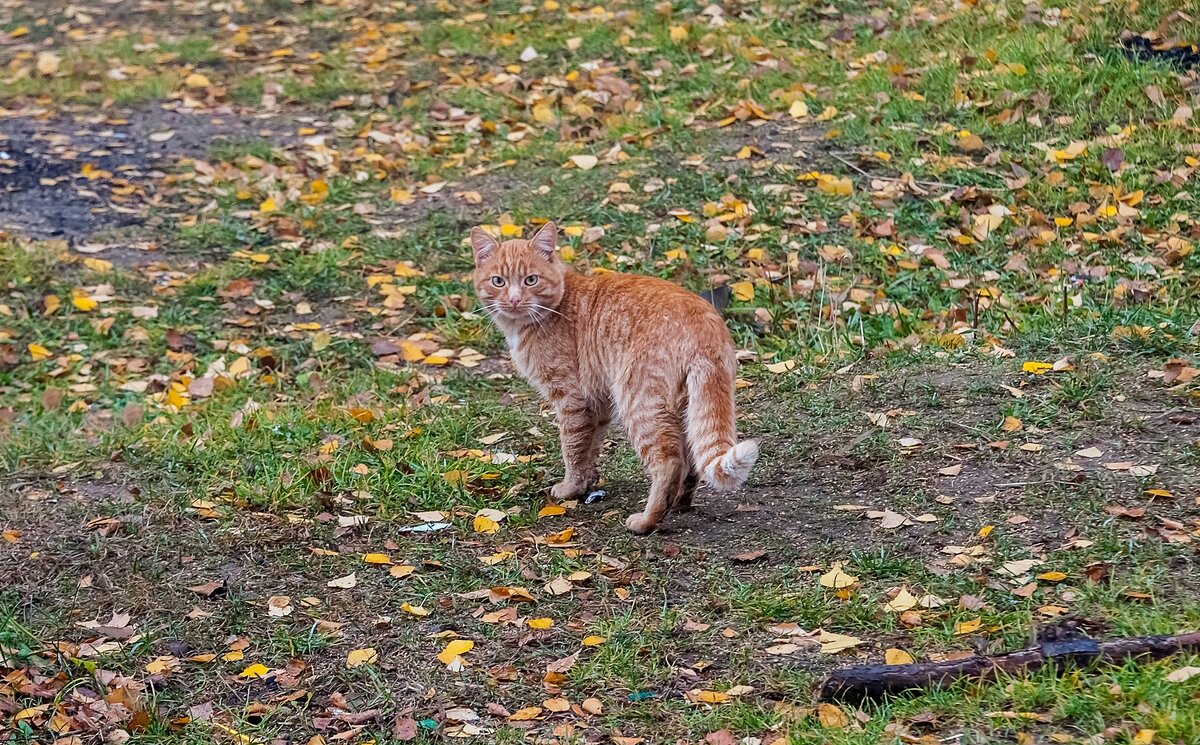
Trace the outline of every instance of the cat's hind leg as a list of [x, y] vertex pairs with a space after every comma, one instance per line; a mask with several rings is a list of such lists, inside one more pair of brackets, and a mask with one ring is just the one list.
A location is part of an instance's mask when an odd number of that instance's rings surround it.
[[661, 410], [635, 411], [625, 417], [625, 424], [631, 443], [638, 454], [651, 480], [650, 491], [645, 509], [641, 512], [630, 515], [626, 521], [627, 528], [636, 533], [643, 534], [653, 531], [676, 501], [689, 470], [684, 450], [683, 433], [679, 417], [663, 406]]
[[688, 470], [683, 478], [676, 496], [671, 506], [672, 511], [679, 512], [687, 512], [691, 510], [694, 495], [699, 483], [699, 477], [689, 465]]

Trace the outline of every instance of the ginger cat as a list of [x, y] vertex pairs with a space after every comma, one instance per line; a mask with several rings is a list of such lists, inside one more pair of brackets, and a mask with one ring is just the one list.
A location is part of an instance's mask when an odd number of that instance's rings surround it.
[[640, 535], [654, 530], [669, 509], [687, 510], [699, 478], [717, 489], [732, 490], [744, 483], [759, 454], [756, 440], [737, 442], [735, 419], [735, 349], [724, 321], [709, 303], [676, 285], [658, 278], [614, 273], [584, 277], [565, 266], [556, 253], [557, 228], [548, 222], [529, 239], [498, 242], [477, 226], [470, 232], [475, 264], [473, 283], [484, 308], [505, 336], [516, 368], [556, 409], [565, 473], [563, 480], [551, 489], [556, 500], [585, 494], [598, 480], [597, 461], [606, 430], [614, 416], [621, 421], [650, 478], [651, 488], [645, 511], [628, 516], [626, 527]]

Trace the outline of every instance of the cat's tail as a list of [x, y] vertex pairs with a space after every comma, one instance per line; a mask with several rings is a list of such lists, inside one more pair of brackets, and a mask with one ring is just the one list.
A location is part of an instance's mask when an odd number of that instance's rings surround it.
[[725, 365], [718, 361], [700, 359], [694, 363], [687, 376], [687, 403], [685, 414], [687, 442], [695, 469], [705, 483], [719, 490], [734, 490], [745, 482], [759, 455], [758, 443], [754, 440], [737, 442], [734, 399], [735, 377], [735, 363], [731, 358]]

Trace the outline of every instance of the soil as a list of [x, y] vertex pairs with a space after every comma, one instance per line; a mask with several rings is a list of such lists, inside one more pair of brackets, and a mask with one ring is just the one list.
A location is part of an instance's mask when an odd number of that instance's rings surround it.
[[[0, 111], [0, 230], [33, 238], [63, 238], [74, 246], [100, 231], [139, 226], [147, 221], [149, 209], [162, 203], [161, 180], [181, 159], [204, 156], [216, 142], [281, 137], [278, 123], [235, 114], [189, 113], [153, 107], [145, 107], [103, 116], [53, 115], [43, 110]], [[172, 133], [168, 140], [154, 141]]]

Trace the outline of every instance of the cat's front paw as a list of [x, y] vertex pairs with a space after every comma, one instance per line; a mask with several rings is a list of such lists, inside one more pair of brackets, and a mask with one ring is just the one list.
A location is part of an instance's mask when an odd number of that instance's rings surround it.
[[654, 531], [658, 526], [657, 522], [650, 519], [646, 514], [640, 512], [629, 515], [625, 522], [627, 529], [636, 534], [645, 535]]
[[552, 486], [550, 491], [552, 496], [555, 500], [565, 500], [583, 495], [587, 490], [587, 484], [582, 482], [565, 480]]

